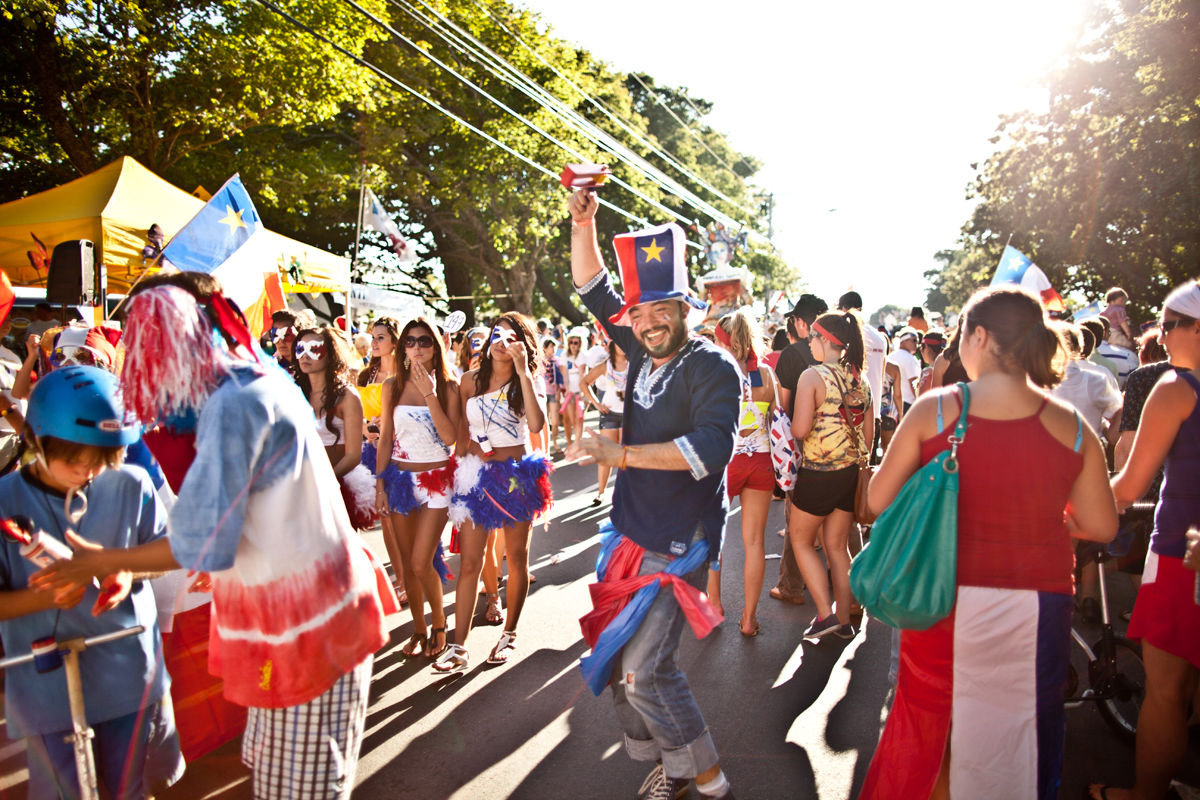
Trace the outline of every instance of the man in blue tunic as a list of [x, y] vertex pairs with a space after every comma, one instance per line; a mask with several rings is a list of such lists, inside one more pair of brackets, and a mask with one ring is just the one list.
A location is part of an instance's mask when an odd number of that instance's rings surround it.
[[[567, 454], [620, 469], [600, 569], [602, 581], [637, 583], [637, 576], [657, 576], [658, 580], [642, 587], [599, 637], [582, 666], [594, 692], [609, 682], [629, 755], [636, 760], [659, 762], [641, 787], [642, 799], [673, 800], [686, 794], [692, 778], [704, 797], [733, 798], [720, 766], [715, 746], [676, 657], [685, 619], [681, 601], [717, 618], [698, 589], [706, 584], [708, 563], [716, 567], [723, 539], [728, 504], [724, 472], [732, 456], [741, 391], [738, 368], [724, 351], [699, 337], [689, 336], [685, 320], [688, 306], [705, 307], [687, 293], [683, 229], [671, 224], [615, 238], [626, 298], [616, 294], [598, 248], [594, 220], [598, 205], [595, 195], [582, 190], [571, 196], [573, 281], [586, 305], [627, 355], [630, 363], [624, 407], [623, 446], [595, 434], [580, 438]], [[614, 575], [614, 564], [631, 565], [627, 574]]]

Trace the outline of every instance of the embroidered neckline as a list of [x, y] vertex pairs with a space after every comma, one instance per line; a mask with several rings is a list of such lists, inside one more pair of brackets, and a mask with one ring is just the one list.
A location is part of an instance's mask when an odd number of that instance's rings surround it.
[[670, 360], [657, 369], [652, 369], [653, 363], [647, 352], [638, 372], [634, 388], [634, 400], [637, 405], [645, 409], [650, 409], [657, 400], [666, 390], [673, 375], [679, 366], [695, 349], [695, 341], [689, 338]]

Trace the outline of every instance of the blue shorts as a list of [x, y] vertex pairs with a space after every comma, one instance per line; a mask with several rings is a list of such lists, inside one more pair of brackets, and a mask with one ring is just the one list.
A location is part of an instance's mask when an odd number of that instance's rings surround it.
[[[160, 701], [137, 712], [91, 726], [95, 735], [92, 745], [100, 785], [112, 800], [137, 800], [157, 794], [177, 781], [185, 771], [169, 690]], [[70, 730], [28, 738], [29, 800], [76, 800], [80, 794], [72, 742], [64, 741]]]
[[599, 430], [621, 430], [623, 422], [623, 413], [601, 413], [599, 416]]

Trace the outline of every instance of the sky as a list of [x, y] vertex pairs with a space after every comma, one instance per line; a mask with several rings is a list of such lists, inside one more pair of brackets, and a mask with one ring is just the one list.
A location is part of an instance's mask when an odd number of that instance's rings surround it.
[[1081, 31], [1085, 0], [1031, 0], [931, 2], [712, 2], [668, 3], [661, 0], [607, 0], [603, 3], [566, 3], [561, 0], [517, 0], [548, 23], [559, 37], [583, 46], [618, 70], [647, 72], [661, 84], [687, 87], [690, 94], [716, 104], [706, 123], [726, 134], [733, 146], [765, 163], [753, 181], [776, 196], [775, 243], [789, 263], [801, 270], [810, 290], [832, 303], [850, 287], [861, 293], [868, 313], [886, 304], [909, 306], [923, 303], [929, 286], [922, 273], [937, 266], [934, 253], [954, 247], [973, 207], [965, 192], [975, 174], [970, 165], [989, 157], [1000, 114], [1045, 107], [1047, 93], [1036, 81]]

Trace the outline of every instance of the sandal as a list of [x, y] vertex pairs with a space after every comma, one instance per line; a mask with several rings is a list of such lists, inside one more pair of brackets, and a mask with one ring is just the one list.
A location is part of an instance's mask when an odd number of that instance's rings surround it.
[[773, 599], [797, 605], [802, 605], [806, 602], [803, 596], [793, 596], [782, 591], [776, 586], [769, 591], [769, 597]]
[[486, 663], [490, 665], [499, 665], [506, 664], [515, 650], [515, 631], [506, 631], [502, 632], [500, 639], [488, 658]]
[[394, 579], [392, 583], [393, 589], [397, 597], [398, 605], [403, 606], [408, 603], [407, 591], [400, 585], [398, 581]]
[[418, 632], [412, 635], [401, 651], [402, 655], [407, 658], [414, 658], [424, 652], [427, 639], [426, 633]]
[[[446, 651], [448, 647], [446, 640], [446, 626], [441, 627], [432, 627], [428, 641], [429, 643], [425, 650], [424, 654], [426, 658], [433, 659], [440, 657]], [[438, 635], [442, 635], [442, 645], [439, 649], [436, 645]]]
[[436, 674], [446, 675], [464, 673], [469, 669], [469, 655], [467, 650], [464, 646], [457, 644], [450, 644], [432, 666], [432, 671]]
[[485, 622], [490, 625], [499, 625], [504, 623], [505, 619], [500, 603], [500, 598], [499, 591], [495, 593], [488, 593], [486, 596], [488, 601], [487, 608], [485, 615]]

